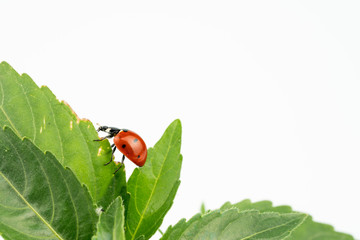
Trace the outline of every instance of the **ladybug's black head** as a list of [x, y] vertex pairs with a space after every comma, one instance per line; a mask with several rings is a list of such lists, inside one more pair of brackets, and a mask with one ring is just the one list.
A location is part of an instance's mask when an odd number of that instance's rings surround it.
[[98, 127], [97, 132], [102, 131], [106, 131], [106, 129], [110, 128], [107, 126], [99, 126], [99, 129]]
[[121, 131], [121, 129], [113, 127], [103, 126], [98, 126], [100, 127], [96, 130], [99, 132], [99, 131], [103, 131], [105, 132], [114, 135], [112, 134], [116, 134]]

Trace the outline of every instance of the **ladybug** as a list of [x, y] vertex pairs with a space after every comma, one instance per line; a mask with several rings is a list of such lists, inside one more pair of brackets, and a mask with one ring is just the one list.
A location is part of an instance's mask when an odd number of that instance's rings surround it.
[[93, 141], [101, 141], [105, 139], [114, 137], [113, 142], [115, 143], [111, 145], [112, 149], [112, 153], [110, 161], [103, 165], [109, 165], [113, 160], [114, 153], [117, 148], [123, 155], [122, 160], [120, 166], [114, 173], [115, 174], [122, 166], [125, 159], [125, 156], [134, 163], [141, 168], [145, 164], [147, 156], [147, 148], [145, 143], [143, 139], [139, 135], [132, 131], [127, 129], [120, 129], [112, 127], [104, 126], [100, 126], [97, 130], [98, 132], [101, 131], [108, 133], [108, 135], [99, 139]]

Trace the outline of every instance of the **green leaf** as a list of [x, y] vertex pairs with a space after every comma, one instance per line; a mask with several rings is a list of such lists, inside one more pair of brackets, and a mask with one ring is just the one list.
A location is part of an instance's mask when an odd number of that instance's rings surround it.
[[335, 232], [334, 228], [330, 225], [321, 223], [314, 222], [310, 216], [301, 226], [294, 231], [288, 239], [291, 240], [300, 240], [304, 239], [321, 240], [354, 240], [354, 238], [350, 235], [343, 233]]
[[[0, 126], [10, 126], [19, 137], [27, 137], [32, 140], [35, 145], [40, 148], [43, 152], [48, 151], [52, 153], [62, 165], [70, 168], [81, 182], [87, 186], [95, 202], [105, 207], [112, 201], [108, 196], [113, 194], [118, 195], [125, 181], [125, 176], [124, 171], [120, 172], [122, 176], [123, 180], [114, 182], [113, 173], [116, 168], [113, 164], [104, 168], [103, 164], [109, 161], [111, 154], [110, 146], [108, 141], [94, 142], [93, 140], [99, 138], [91, 122], [85, 119], [79, 119], [69, 106], [63, 102], [59, 102], [50, 90], [46, 87], [39, 88], [28, 75], [24, 74], [20, 76], [13, 68], [3, 61], [0, 65]], [[115, 193], [109, 193], [108, 188], [110, 184]]]
[[284, 214], [274, 213], [261, 213], [255, 210], [243, 211], [233, 208], [223, 212], [219, 210], [210, 212], [204, 215], [198, 214], [196, 215], [187, 222], [183, 219], [173, 227], [169, 227], [161, 239], [164, 240], [184, 240], [188, 239], [195, 240], [216, 239], [237, 240], [270, 239], [274, 240], [283, 239], [287, 236], [297, 227], [302, 223], [307, 216], [306, 214], [296, 213], [288, 213]]
[[93, 240], [125, 240], [124, 223], [125, 216], [124, 215], [124, 208], [121, 197], [117, 197], [110, 205], [106, 211], [100, 215], [99, 221], [97, 227], [97, 233], [96, 237], [93, 237]]
[[226, 202], [223, 206], [221, 206], [220, 210], [223, 211], [228, 210], [226, 209], [236, 208], [241, 211], [250, 210], [257, 210], [261, 212], [272, 212], [285, 213], [289, 213], [293, 212], [290, 206], [281, 206], [273, 207], [272, 202], [268, 201], [261, 201], [253, 203], [248, 199], [246, 199], [242, 201], [235, 204], [231, 204], [230, 202]]
[[[354, 238], [350, 235], [343, 233], [335, 232], [333, 227], [329, 225], [321, 223], [314, 222], [310, 216], [286, 239], [293, 240], [301, 240], [305, 239], [322, 240], [353, 240]], [[281, 206], [273, 207], [271, 201], [262, 201], [253, 203], [247, 199], [235, 204], [225, 203], [220, 209], [223, 211], [233, 208], [237, 208], [238, 210], [243, 211], [253, 209], [259, 210], [261, 212], [267, 212], [290, 213], [294, 211], [288, 206]]]
[[73, 173], [69, 169], [65, 169], [55, 158], [51, 153], [47, 152], [45, 154], [40, 150], [28, 139], [22, 140], [7, 127], [0, 130], [0, 231], [5, 239], [23, 240], [26, 239], [60, 239], [67, 240], [81, 239], [88, 240], [94, 234], [95, 228], [95, 224], [97, 219], [91, 197], [86, 187], [81, 185]]
[[162, 137], [153, 148], [148, 149], [148, 154], [147, 161], [144, 167], [135, 169], [128, 182], [128, 191], [130, 194], [130, 198], [126, 215], [126, 239], [136, 239], [143, 235], [147, 240], [153, 235], [160, 226], [165, 215], [171, 206], [177, 190], [180, 183], [179, 179], [182, 159], [180, 152], [181, 140], [181, 125], [180, 120], [175, 120], [168, 127]]

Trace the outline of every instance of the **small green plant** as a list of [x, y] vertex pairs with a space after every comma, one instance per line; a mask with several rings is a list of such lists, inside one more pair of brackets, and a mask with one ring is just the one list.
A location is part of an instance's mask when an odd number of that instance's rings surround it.
[[[147, 161], [144, 167], [135, 169], [126, 183], [124, 167], [114, 176], [116, 166], [113, 162], [107, 167], [102, 166], [110, 159], [111, 149], [108, 140], [97, 142], [93, 140], [98, 138], [96, 130], [90, 121], [78, 118], [68, 105], [63, 102], [59, 102], [47, 87], [38, 87], [29, 76], [18, 74], [4, 61], [0, 66], [0, 232], [4, 239], [22, 240], [26, 239], [99, 240], [109, 239], [120, 240], [148, 239], [159, 229], [165, 215], [171, 207], [180, 183], [180, 171], [183, 157], [180, 153], [181, 139], [181, 124], [179, 120], [172, 122], [155, 146], [149, 149]], [[206, 210], [204, 204], [200, 212], [187, 221], [183, 219], [173, 226], [168, 227], [162, 236], [162, 240], [193, 239], [273, 239], [354, 239], [349, 235], [337, 232], [329, 225], [313, 222], [309, 215], [296, 212], [287, 206], [273, 207], [271, 202], [265, 201], [253, 203], [247, 200], [235, 204], [225, 203], [219, 210]]]

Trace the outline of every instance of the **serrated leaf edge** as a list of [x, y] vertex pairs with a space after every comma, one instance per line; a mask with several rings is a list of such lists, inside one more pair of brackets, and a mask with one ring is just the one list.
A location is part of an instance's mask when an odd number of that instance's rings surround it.
[[[3, 174], [0, 170], [0, 174], [4, 179], [24, 202], [39, 218], [55, 235], [57, 237], [61, 240], [64, 240], [56, 231], [31, 205], [22, 195], [13, 185]], [[78, 181], [80, 185], [84, 190], [87, 194], [90, 199], [90, 200], [93, 204], [93, 200], [91, 195], [87, 186], [79, 181], [73, 171], [68, 167], [64, 167], [60, 163], [60, 165], [65, 171], [69, 171], [74, 178]], [[29, 142], [45, 156], [45, 155], [49, 154], [57, 161], [58, 161], [54, 155], [49, 151], [44, 152], [35, 145], [31, 139], [25, 136], [21, 138], [17, 135], [20, 138], [21, 142], [29, 141]], [[7, 129], [8, 129], [13, 132], [12, 128], [6, 125], [5, 124], [2, 128], [3, 132]], [[79, 222], [78, 215], [76, 214], [77, 223]], [[51, 197], [53, 201], [53, 197], [51, 193]], [[70, 197], [72, 201], [72, 197], [70, 193]], [[53, 207], [54, 205], [54, 200], [52, 203]], [[78, 231], [79, 230], [79, 226], [78, 225], [77, 230]], [[50, 192], [52, 193], [51, 189], [50, 187]], [[74, 208], [74, 209], [76, 213], [76, 208]], [[74, 204], [71, 205], [74, 207]], [[45, 173], [46, 179], [47, 177]], [[60, 173], [63, 175], [61, 172]]]
[[[70, 105], [63, 100], [59, 100], [54, 94], [48, 87], [43, 85], [39, 89], [42, 94], [46, 99], [50, 107], [54, 120], [55, 125], [57, 125], [57, 119], [55, 116], [53, 108], [51, 101], [52, 101], [47, 94], [44, 93], [42, 89], [44, 89], [53, 95], [55, 103], [65, 107], [65, 113], [72, 119], [75, 117], [76, 121], [76, 124], [80, 131], [81, 133], [80, 122], [82, 121], [70, 106]], [[81, 138], [83, 138], [85, 144], [84, 144], [88, 150], [86, 156], [87, 154], [86, 160], [88, 165], [91, 166], [91, 175], [92, 175], [94, 179], [96, 179], [95, 168], [94, 169], [93, 159], [90, 153], [90, 150], [85, 138], [84, 134], [80, 134]], [[65, 161], [64, 150], [62, 146], [61, 136], [59, 127], [56, 126], [57, 134], [60, 140], [61, 148], [60, 146], [62, 162], [61, 160], [61, 162], [64, 167], [65, 163]], [[93, 195], [94, 199], [97, 199], [97, 196], [98, 184], [96, 180], [94, 180], [91, 182], [94, 186], [95, 191], [93, 192], [94, 196]], [[28, 76], [27, 74], [23, 74], [20, 76], [24, 75]], [[67, 106], [70, 110], [66, 109]], [[88, 122], [92, 124], [89, 120]], [[83, 121], [86, 122], [88, 121]]]
[[[329, 224], [320, 222], [314, 221], [311, 215], [310, 214], [297, 211], [294, 211], [292, 207], [288, 205], [284, 205], [274, 206], [273, 202], [268, 200], [253, 202], [249, 199], [245, 199], [240, 202], [232, 204], [230, 201], [225, 202], [220, 208], [220, 209], [226, 205], [228, 204], [232, 206], [231, 207], [224, 210], [225, 211], [229, 209], [236, 208], [236, 204], [246, 201], [252, 206], [255, 204], [262, 203], [266, 202], [266, 203], [270, 205], [271, 208], [276, 208], [285, 207], [289, 208], [290, 213], [300, 213], [305, 214], [307, 215], [302, 222], [291, 231], [291, 234], [290, 234], [283, 239], [286, 239], [291, 238], [292, 233], [297, 229], [303, 225], [306, 220], [310, 219], [313, 223], [318, 224], [320, 224], [329, 227], [334, 233], [350, 235], [348, 233], [338, 232], [337, 231], [334, 226]], [[273, 212], [277, 213], [279, 212], [273, 211], [264, 211], [264, 213], [267, 212]], [[252, 210], [251, 207], [250, 209], [243, 210], [241, 211]], [[258, 209], [254, 208], [252, 209], [256, 210]]]
[[[255, 212], [263, 215], [270, 214], [274, 214], [280, 216], [285, 214], [288, 215], [304, 215], [304, 217], [301, 221], [296, 227], [289, 231], [288, 235], [283, 238], [284, 239], [288, 238], [294, 230], [300, 226], [307, 219], [309, 215], [308, 214], [295, 212], [291, 213], [266, 212], [261, 213], [259, 210], [253, 209], [245, 210], [241, 211], [235, 207], [234, 208], [230, 208], [223, 211], [219, 209], [214, 210], [210, 210], [204, 214], [199, 213], [194, 215], [194, 216], [187, 220], [184, 218], [180, 219], [174, 226], [170, 225], [162, 237], [165, 236], [166, 232], [167, 232], [173, 229], [176, 225], [181, 224], [187, 224], [192, 220], [194, 220], [199, 221], [197, 220], [202, 219], [205, 217], [210, 214], [218, 213], [222, 215], [229, 211], [236, 211], [240, 214], [250, 213]], [[276, 226], [272, 228], [268, 228], [254, 234], [241, 239], [241, 240], [245, 240], [255, 236], [262, 233], [282, 226], [296, 220], [292, 220], [292, 221], [279, 225]], [[178, 239], [180, 239], [183, 235], [186, 230], [190, 225], [186, 226], [184, 230], [180, 234]]]
[[[57, 125], [57, 119], [54, 114], [54, 109], [52, 103], [53, 99], [55, 104], [59, 104], [65, 107], [65, 113], [72, 119], [76, 119], [76, 124], [80, 130], [80, 122], [92, 124], [90, 120], [83, 118], [79, 118], [77, 114], [73, 110], [68, 103], [63, 100], [59, 100], [54, 94], [47, 86], [43, 85], [40, 87], [34, 83], [39, 91], [39, 92], [46, 100], [50, 108], [51, 114], [53, 117], [55, 125]], [[36, 146], [35, 142], [37, 133], [35, 125], [33, 109], [29, 101], [29, 98], [22, 85], [21, 82], [23, 78], [27, 78], [33, 81], [29, 75], [25, 73], [20, 73], [15, 70], [10, 64], [3, 60], [0, 64], [4, 66], [8, 70], [12, 71], [16, 76], [13, 80], [22, 89], [22, 93], [29, 107], [31, 113], [33, 126], [34, 130], [34, 138], [31, 142]], [[27, 136], [22, 136], [9, 117], [3, 107], [4, 95], [3, 93], [3, 97], [0, 101], [0, 110], [4, 115], [9, 123], [12, 130], [19, 138], [25, 137]], [[92, 186], [89, 190], [91, 189], [91, 193], [92, 197], [98, 201], [101, 200], [98, 196], [98, 191], [100, 188], [98, 182], [94, 180], [90, 182]], [[56, 158], [64, 167], [64, 150], [62, 146], [61, 135], [59, 132], [59, 127], [54, 127], [58, 133], [60, 149], [60, 158]], [[91, 165], [90, 172], [95, 180], [96, 176], [94, 167], [93, 163], [95, 159], [90, 153], [90, 151], [87, 151], [87, 157], [86, 157], [89, 167]], [[85, 145], [89, 150], [89, 147], [83, 134], [80, 134], [84, 140]], [[45, 92], [44, 94], [44, 89], [50, 93], [54, 98], [50, 98]], [[0, 91], [4, 93], [3, 86], [0, 81]], [[3, 125], [4, 128], [7, 125]], [[47, 151], [41, 151], [44, 153]], [[78, 178], [76, 174], [74, 175]]]
[[[159, 217], [157, 221], [153, 221], [155, 222], [151, 225], [151, 227], [155, 226], [160, 222], [162, 222], [164, 218], [167, 213], [167, 210], [164, 214]], [[171, 192], [175, 191], [175, 193], [180, 185], [181, 181], [179, 179], [175, 184]], [[173, 203], [173, 199], [170, 203], [169, 207], [166, 209], [168, 210], [170, 209]], [[144, 236], [145, 238], [145, 235], [141, 235], [139, 236]], [[171, 196], [171, 194], [168, 195]]]
[[[28, 141], [32, 143], [37, 149], [45, 155], [48, 154], [52, 155], [53, 158], [57, 160], [57, 159], [54, 154], [50, 151], [47, 150], [43, 151], [28, 137], [26, 136], [22, 137], [18, 135], [17, 135], [21, 140], [22, 141]], [[72, 173], [80, 184], [80, 185], [86, 189], [86, 191], [90, 197], [91, 201], [94, 203], [92, 196], [90, 193], [88, 186], [84, 183], [80, 182], [79, 180], [74, 173], [74, 171], [68, 166], [64, 166], [61, 164], [63, 167], [63, 168], [68, 170], [72, 172]], [[7, 128], [14, 132], [14, 130], [12, 127], [5, 125], [3, 125], [2, 128], [2, 130], [5, 130]], [[95, 203], [94, 206], [96, 206]], [[59, 160], [58, 162], [60, 163]]]
[[[101, 221], [101, 216], [106, 213], [119, 197], [119, 200], [121, 200], [121, 203], [124, 209], [123, 213], [124, 221], [125, 223], [125, 210], [124, 201], [121, 196], [117, 196], [107, 207], [106, 210], [101, 212], [99, 216], [98, 221], [96, 225], [96, 229], [98, 229]], [[97, 231], [96, 234], [91, 238], [93, 238], [97, 239], [98, 235], [97, 237]], [[114, 225], [116, 225], [115, 223]], [[125, 232], [125, 229], [124, 230]]]
[[[259, 210], [255, 209], [240, 210], [238, 209], [234, 206], [235, 207], [232, 207], [222, 211], [219, 209], [221, 213], [223, 213], [229, 210], [235, 209], [238, 210], [239, 213], [242, 213], [248, 211], [256, 211], [260, 213], [261, 214], [275, 214], [279, 215], [284, 214], [302, 214], [306, 216], [303, 219], [296, 227], [289, 231], [289, 234], [282, 239], [286, 239], [290, 237], [292, 232], [293, 232], [305, 222], [310, 216], [310, 215], [305, 213], [293, 211], [289, 213], [280, 213], [275, 211], [271, 211], [261, 212]], [[269, 230], [271, 230], [272, 229], [267, 229], [262, 232]], [[255, 233], [257, 234], [250, 236], [252, 237], [259, 233]], [[274, 228], [281, 226], [281, 225], [277, 226]], [[205, 215], [204, 213], [202, 216]], [[247, 239], [246, 237], [244, 240]]]
[[[41, 215], [35, 210], [32, 206], [22, 195], [17, 189], [1, 171], [0, 170], [0, 174], [3, 178], [16, 193], [29, 208], [35, 213], [38, 217], [59, 239], [63, 240], [63, 239]], [[25, 137], [21, 138], [21, 140], [22, 142], [29, 141], [36, 147], [29, 138]], [[6, 132], [6, 128], [12, 130], [10, 127], [6, 126], [5, 126], [1, 129]], [[53, 202], [52, 204], [54, 204]], [[53, 197], [52, 198], [53, 200]]]

